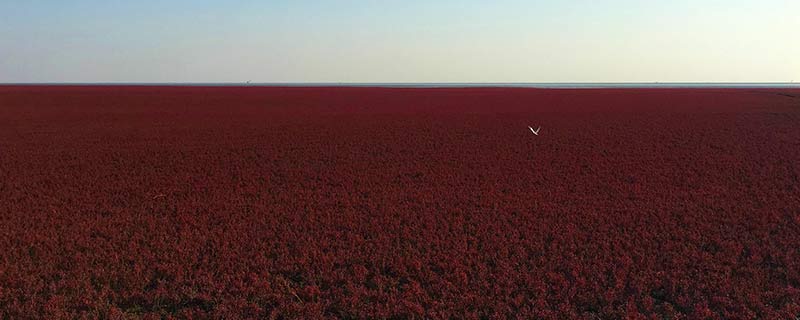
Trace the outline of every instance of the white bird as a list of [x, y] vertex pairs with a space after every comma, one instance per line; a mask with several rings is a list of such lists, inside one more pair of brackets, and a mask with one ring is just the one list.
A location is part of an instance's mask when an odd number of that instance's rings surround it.
[[535, 130], [531, 127], [529, 125], [529, 128], [533, 134], [538, 136], [539, 130], [540, 132], [541, 127], [539, 127]]

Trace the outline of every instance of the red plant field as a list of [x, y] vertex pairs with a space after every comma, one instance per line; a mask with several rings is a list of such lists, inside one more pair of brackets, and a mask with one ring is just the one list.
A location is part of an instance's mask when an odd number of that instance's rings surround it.
[[[674, 89], [344, 88], [83, 86], [4, 86], [0, 88], [0, 318], [213, 318], [476, 319], [487, 318], [794, 319], [800, 312], [800, 89]], [[543, 127], [536, 137], [526, 126]]]

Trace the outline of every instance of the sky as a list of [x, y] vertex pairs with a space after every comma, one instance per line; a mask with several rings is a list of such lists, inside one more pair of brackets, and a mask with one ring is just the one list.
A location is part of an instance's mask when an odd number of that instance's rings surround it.
[[0, 0], [0, 83], [73, 82], [429, 82], [781, 82], [800, 81], [800, 0], [674, 0], [668, 1], [596, 0], [539, 1], [535, 0], [427, 0], [270, 0], [266, 1], [244, 0], [217, 1], [201, 0]]

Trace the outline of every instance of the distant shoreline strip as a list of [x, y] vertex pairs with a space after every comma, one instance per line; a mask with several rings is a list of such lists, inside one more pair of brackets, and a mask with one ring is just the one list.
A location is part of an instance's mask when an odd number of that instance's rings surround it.
[[662, 83], [247, 83], [243, 82], [239, 83], [155, 83], [92, 82], [88, 83], [0, 83], [0, 86], [185, 86], [189, 87], [198, 86], [228, 87], [366, 87], [389, 88], [529, 88], [552, 89], [601, 89], [624, 88], [800, 88], [800, 83], [788, 82], [740, 83], [682, 83], [678, 82], [670, 83], [666, 82]]

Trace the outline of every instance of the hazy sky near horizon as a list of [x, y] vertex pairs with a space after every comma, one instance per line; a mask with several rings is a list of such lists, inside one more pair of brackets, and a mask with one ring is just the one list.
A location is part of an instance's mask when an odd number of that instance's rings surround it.
[[603, 0], [540, 1], [504, 0], [451, 0], [429, 1], [416, 0], [220, 1], [196, 0], [155, 1], [99, 0], [0, 0], [0, 82], [275, 82], [625, 82], [676, 81], [725, 82], [800, 81], [800, 0], [685, 0], [663, 1]]

